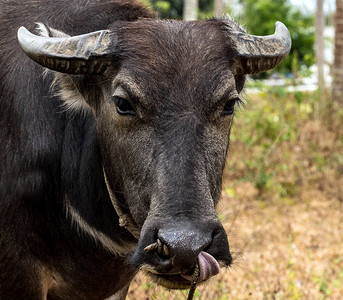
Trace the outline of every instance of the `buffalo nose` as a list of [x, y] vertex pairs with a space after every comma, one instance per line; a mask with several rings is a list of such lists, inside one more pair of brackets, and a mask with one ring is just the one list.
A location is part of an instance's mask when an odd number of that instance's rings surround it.
[[[138, 246], [130, 259], [131, 264], [136, 267], [146, 271], [151, 274], [170, 275], [180, 275], [185, 279], [190, 280], [189, 275], [193, 273], [196, 264], [199, 268], [199, 281], [203, 281], [219, 273], [220, 269], [219, 263], [227, 266], [231, 264], [232, 259], [230, 253], [226, 234], [224, 229], [217, 219], [211, 219], [213, 220], [184, 222], [174, 220], [171, 222], [164, 222], [164, 224], [152, 222], [142, 231]], [[162, 276], [163, 280], [168, 280]]]
[[170, 259], [171, 269], [170, 271], [174, 273], [185, 273], [190, 271], [194, 266], [199, 253], [212, 243], [212, 233], [205, 234], [194, 228], [187, 228], [187, 226], [181, 228], [162, 228], [158, 231], [156, 247], [158, 252], [162, 258]]

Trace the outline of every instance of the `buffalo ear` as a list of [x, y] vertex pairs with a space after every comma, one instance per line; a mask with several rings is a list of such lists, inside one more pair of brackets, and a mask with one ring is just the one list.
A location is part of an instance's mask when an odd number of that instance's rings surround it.
[[108, 30], [98, 31], [76, 36], [56, 37], [44, 37], [35, 35], [30, 32], [24, 27], [20, 27], [17, 34], [19, 43], [24, 52], [33, 60], [46, 68], [56, 71], [69, 74], [80, 75], [90, 74], [94, 75], [103, 74], [111, 63], [111, 54], [109, 50], [110, 39]]
[[284, 60], [290, 51], [291, 47], [291, 39], [290, 34], [286, 26], [280, 22], [276, 22], [275, 27], [275, 32], [273, 35], [263, 36], [258, 36], [250, 35], [242, 31], [230, 31], [230, 37], [235, 45], [236, 53], [236, 62], [234, 70], [234, 75], [254, 74], [270, 70], [274, 68]]

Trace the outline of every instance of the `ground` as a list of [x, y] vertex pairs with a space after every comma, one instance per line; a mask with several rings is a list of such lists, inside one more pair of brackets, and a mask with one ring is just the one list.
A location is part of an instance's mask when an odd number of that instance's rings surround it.
[[[222, 198], [218, 210], [219, 217], [227, 231], [234, 260], [232, 267], [222, 271], [208, 283], [198, 287], [194, 299], [342, 299], [343, 291], [343, 135], [341, 128], [343, 121], [343, 110], [333, 103], [327, 93], [299, 93], [291, 94], [282, 89], [269, 89], [257, 95], [247, 95], [249, 105], [244, 109], [238, 111], [232, 133], [232, 139], [226, 169], [224, 174]], [[127, 299], [186, 299], [188, 291], [169, 291], [151, 283], [143, 274], [139, 274], [131, 285]]]

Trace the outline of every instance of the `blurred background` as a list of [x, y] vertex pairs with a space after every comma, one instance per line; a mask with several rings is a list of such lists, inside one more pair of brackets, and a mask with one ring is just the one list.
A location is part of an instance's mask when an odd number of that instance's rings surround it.
[[[193, 299], [343, 299], [343, 0], [142, 0], [155, 9], [162, 18], [187, 19], [204, 19], [228, 14], [245, 27], [248, 33], [256, 35], [268, 35], [273, 33], [275, 21], [282, 21], [288, 28], [292, 37], [292, 50], [284, 62], [277, 69], [249, 78], [242, 97], [246, 104], [236, 110], [231, 136], [230, 148], [223, 180], [223, 191], [218, 213], [227, 232], [234, 259], [232, 267], [223, 271], [204, 286], [199, 286]], [[186, 299], [188, 291], [168, 291], [155, 285], [140, 273], [131, 285], [127, 299]]]

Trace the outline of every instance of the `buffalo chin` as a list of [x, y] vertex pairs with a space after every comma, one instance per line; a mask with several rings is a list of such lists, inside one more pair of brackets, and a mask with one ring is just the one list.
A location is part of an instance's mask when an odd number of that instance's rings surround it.
[[187, 280], [180, 275], [176, 274], [172, 275], [166, 275], [153, 273], [148, 271], [144, 271], [145, 274], [148, 275], [151, 280], [159, 285], [160, 285], [168, 289], [189, 289], [191, 286], [191, 282]]

